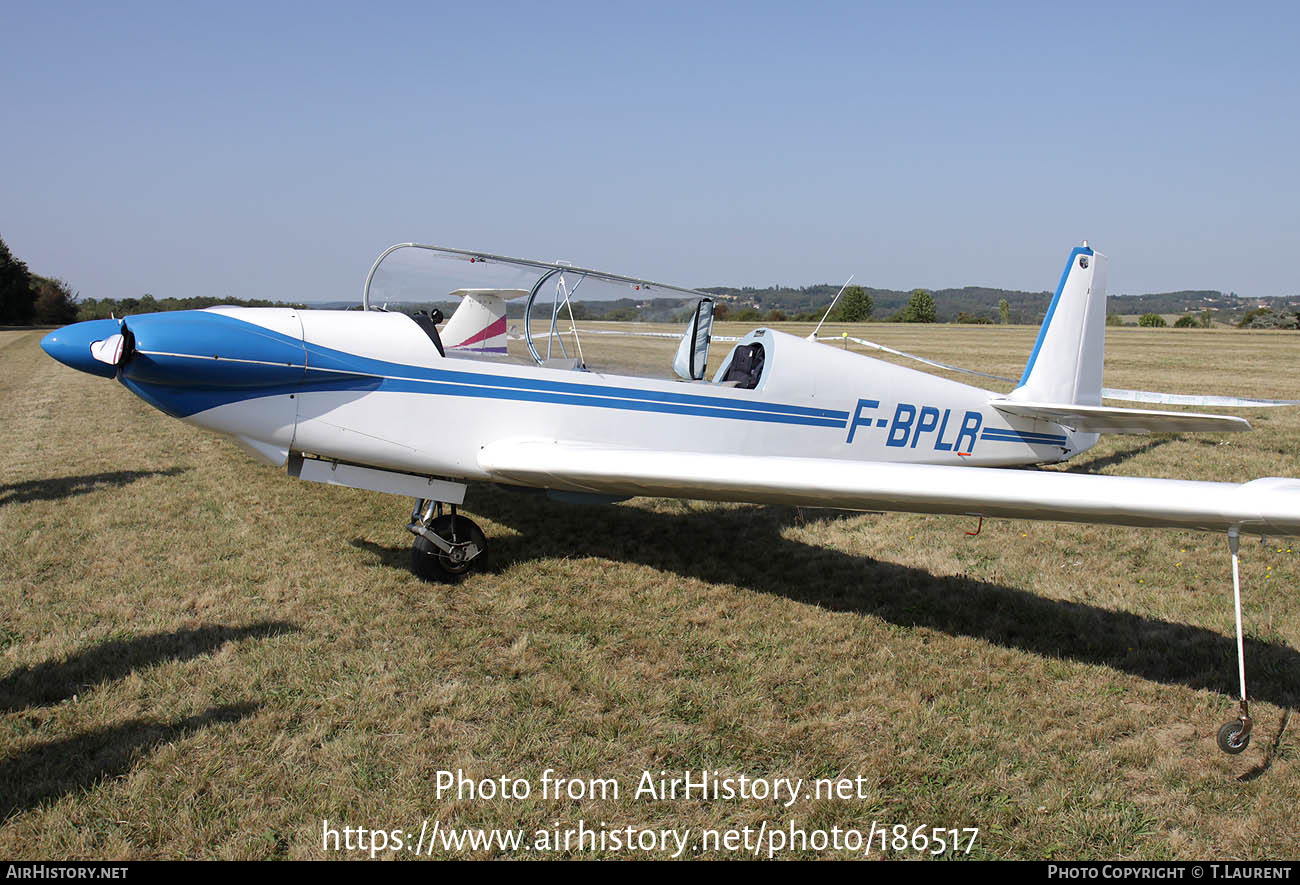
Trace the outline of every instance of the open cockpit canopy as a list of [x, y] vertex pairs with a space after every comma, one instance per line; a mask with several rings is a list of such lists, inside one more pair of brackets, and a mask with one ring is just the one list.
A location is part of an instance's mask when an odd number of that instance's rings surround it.
[[697, 380], [704, 377], [712, 312], [701, 308], [702, 302], [713, 303], [704, 292], [649, 280], [582, 267], [562, 261], [546, 262], [417, 243], [395, 244], [378, 257], [367, 276], [362, 295], [362, 308], [422, 313], [427, 322], [440, 314], [451, 317], [441, 329], [441, 342], [448, 356], [505, 357], [507, 336], [513, 327], [524, 341], [529, 358], [537, 364], [557, 368], [585, 369], [577, 321], [594, 316], [614, 320], [637, 317], [679, 322], [690, 316], [690, 341], [684, 352], [682, 377]]

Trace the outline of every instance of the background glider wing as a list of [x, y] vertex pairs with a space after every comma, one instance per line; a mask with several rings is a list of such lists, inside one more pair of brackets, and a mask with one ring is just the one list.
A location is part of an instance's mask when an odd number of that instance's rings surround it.
[[486, 445], [479, 453], [479, 466], [499, 482], [577, 492], [704, 499], [869, 510], [902, 511], [1223, 531], [1235, 526], [1246, 532], [1263, 535], [1300, 535], [1300, 479], [1262, 478], [1243, 484], [992, 468], [842, 461], [804, 458], [616, 449], [592, 445], [546, 441], [503, 441]]
[[1103, 388], [1102, 398], [1173, 405], [1179, 405], [1221, 407], [1275, 407], [1300, 405], [1300, 400], [1283, 400], [1225, 396], [1221, 395], [1179, 394], [1127, 389]]
[[[1275, 407], [1300, 405], [1300, 400], [1285, 400], [1198, 394], [1180, 394], [1151, 391], [1113, 388], [1102, 388], [1101, 394], [1104, 399], [1111, 399], [1170, 405], [1180, 405], [1206, 407]], [[839, 337], [827, 336], [817, 337], [818, 341], [830, 343], [846, 340], [868, 349], [884, 352], [948, 371], [971, 375], [1014, 384], [1015, 379], [943, 363], [846, 334]], [[620, 332], [615, 334], [633, 335], [647, 333]]]
[[997, 400], [990, 403], [997, 411], [1014, 416], [1051, 421], [1081, 432], [1099, 433], [1138, 434], [1169, 432], [1232, 432], [1247, 431], [1252, 428], [1247, 420], [1239, 417], [1199, 413], [1177, 412], [1072, 404], [1054, 404]]

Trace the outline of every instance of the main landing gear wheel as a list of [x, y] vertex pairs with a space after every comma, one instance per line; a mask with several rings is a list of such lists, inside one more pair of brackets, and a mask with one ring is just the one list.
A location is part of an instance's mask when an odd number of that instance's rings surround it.
[[486, 547], [486, 537], [480, 528], [471, 520], [454, 512], [447, 514], [441, 513], [441, 505], [419, 500], [408, 528], [416, 536], [412, 550], [412, 570], [421, 580], [439, 582], [453, 582], [459, 580], [473, 568], [482, 563]]
[[1244, 751], [1250, 743], [1250, 730], [1247, 722], [1241, 719], [1237, 719], [1224, 724], [1218, 731], [1217, 740], [1218, 746], [1223, 752], [1235, 755]]
[[427, 531], [438, 536], [451, 546], [450, 550], [444, 551], [434, 542], [423, 536], [417, 536], [412, 547], [412, 569], [417, 576], [426, 581], [449, 582], [459, 580], [475, 566], [481, 564], [486, 546], [486, 538], [482, 531], [474, 522], [463, 516], [446, 514], [435, 518], [427, 527]]

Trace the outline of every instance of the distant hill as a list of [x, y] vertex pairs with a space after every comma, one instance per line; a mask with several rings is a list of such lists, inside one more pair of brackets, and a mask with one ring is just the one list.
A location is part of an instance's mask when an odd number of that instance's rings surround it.
[[[1251, 309], [1262, 305], [1293, 312], [1300, 308], [1300, 296], [1266, 299], [1247, 299], [1213, 290], [1184, 290], [1175, 292], [1108, 296], [1108, 312], [1123, 315], [1152, 313], [1169, 314], [1210, 310], [1221, 322], [1234, 321]], [[1003, 298], [1009, 303], [1011, 323], [1041, 324], [1053, 293], [1047, 291], [1035, 292], [971, 286], [929, 291], [935, 302], [939, 322], [953, 322], [960, 313], [999, 321], [998, 304]], [[823, 284], [801, 288], [771, 287], [767, 289], [720, 287], [702, 289], [739, 307], [750, 306], [764, 312], [774, 309], [796, 314], [810, 311], [824, 311], [840, 288], [835, 285]], [[874, 301], [874, 319], [886, 319], [905, 305], [912, 292], [864, 287]]]
[[[1004, 298], [1009, 302], [1011, 323], [1039, 322], [1045, 313], [1051, 297], [1051, 292], [1026, 292], [973, 286], [956, 289], [928, 290], [935, 302], [939, 322], [952, 322], [962, 313], [998, 322], [998, 302]], [[800, 288], [779, 287], [757, 288], [710, 287], [702, 290], [726, 300], [738, 309], [753, 307], [763, 314], [774, 309], [790, 315], [816, 314], [819, 319], [839, 290], [840, 285], [821, 284]], [[909, 300], [913, 290], [901, 291], [862, 286], [873, 302], [873, 319], [886, 319], [899, 311]]]
[[[1300, 296], [1269, 299], [1247, 299], [1213, 290], [1187, 290], [1175, 292], [1109, 296], [1108, 313], [1122, 315], [1200, 313], [1209, 310], [1218, 322], [1234, 323], [1251, 310], [1263, 305], [1279, 312], [1300, 312]], [[839, 285], [821, 284], [799, 288], [708, 287], [700, 290], [712, 295], [727, 308], [728, 318], [773, 321], [775, 312], [788, 319], [819, 319], [839, 290]], [[1007, 300], [1012, 324], [1041, 324], [1053, 294], [972, 286], [952, 289], [928, 290], [933, 297], [939, 322], [955, 322], [959, 315], [999, 322], [998, 303]], [[271, 306], [325, 309], [359, 309], [355, 300], [307, 304], [276, 301], [221, 298], [157, 299], [147, 294], [138, 299], [81, 299], [78, 304], [78, 320], [147, 312], [210, 307], [218, 305]], [[626, 299], [574, 302], [576, 319], [658, 322], [684, 321], [693, 304], [683, 299]], [[912, 292], [864, 287], [874, 303], [874, 320], [887, 320], [906, 304]], [[437, 307], [448, 317], [458, 307], [458, 300], [414, 303], [389, 302], [389, 309], [410, 312]], [[508, 302], [508, 316], [515, 320], [524, 316], [521, 300]], [[539, 307], [538, 316], [548, 316], [549, 302]]]
[[[34, 323], [51, 324], [152, 312], [203, 308], [222, 305], [339, 309], [359, 309], [356, 301], [315, 303], [209, 297], [159, 298], [147, 293], [138, 298], [112, 299], [81, 298], [66, 281], [34, 275], [0, 240], [0, 323], [18, 325]], [[1184, 290], [1175, 292], [1109, 296], [1108, 314], [1122, 315], [1208, 313], [1216, 322], [1233, 324], [1260, 313], [1280, 315], [1300, 313], [1300, 295], [1263, 299], [1243, 299], [1235, 293], [1211, 290]], [[718, 299], [718, 318], [771, 322], [786, 319], [820, 319], [841, 287], [825, 283], [802, 287], [771, 286], [766, 288], [714, 286], [700, 289]], [[999, 302], [1007, 301], [1010, 323], [1041, 324], [1053, 293], [971, 286], [930, 291], [938, 322], [1000, 321]], [[572, 304], [575, 319], [661, 322], [684, 321], [694, 304], [686, 298], [623, 299], [604, 301], [579, 301]], [[874, 320], [886, 320], [898, 313], [907, 303], [913, 292], [860, 286], [872, 298]], [[449, 317], [460, 304], [456, 300], [420, 303], [389, 302], [389, 308], [406, 312], [436, 307]], [[510, 318], [523, 318], [523, 301], [509, 301], [507, 308]], [[539, 316], [548, 316], [549, 304], [539, 306]]]

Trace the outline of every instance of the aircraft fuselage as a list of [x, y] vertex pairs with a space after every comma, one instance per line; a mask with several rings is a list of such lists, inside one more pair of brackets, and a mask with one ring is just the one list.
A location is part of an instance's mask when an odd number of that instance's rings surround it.
[[[125, 386], [165, 412], [205, 428], [233, 436], [271, 463], [283, 464], [291, 451], [394, 470], [467, 479], [489, 479], [477, 460], [483, 446], [504, 439], [547, 439], [644, 449], [933, 464], [1009, 466], [1061, 461], [1092, 445], [1097, 438], [1047, 421], [1011, 418], [989, 407], [993, 392], [768, 329], [755, 330], [740, 343], [763, 345], [767, 363], [755, 389], [567, 370], [443, 356], [416, 323], [398, 313], [239, 308], [132, 316], [126, 323], [134, 340], [116, 376]], [[60, 329], [51, 354], [88, 352], [93, 339], [104, 338], [103, 320]]]

